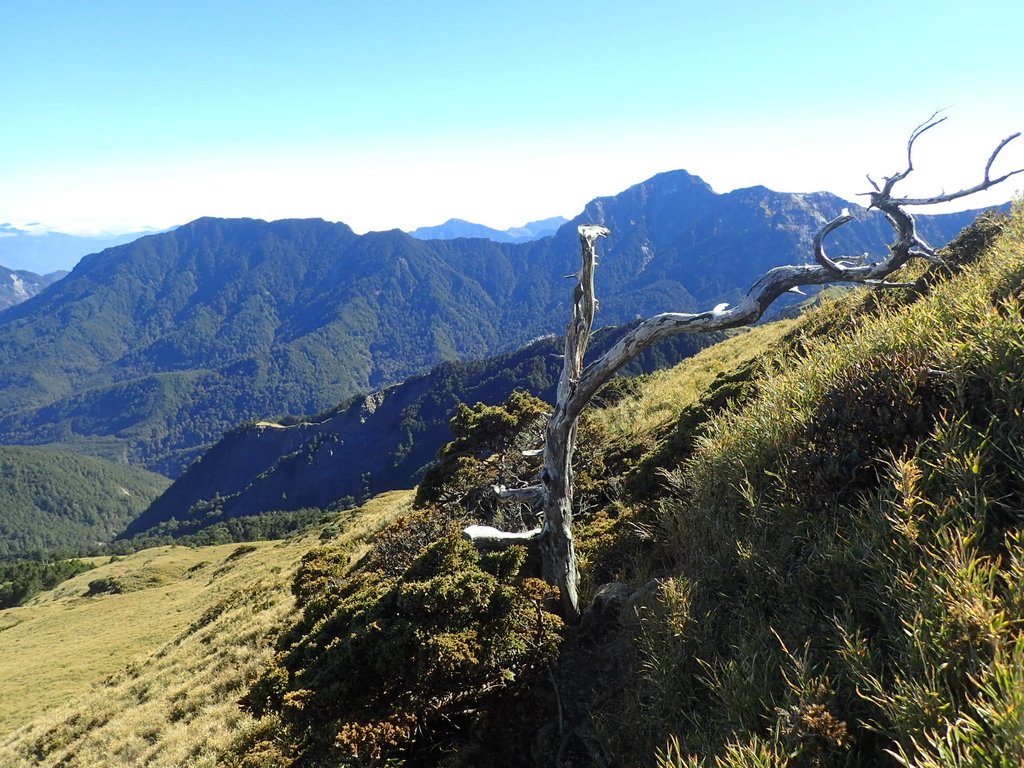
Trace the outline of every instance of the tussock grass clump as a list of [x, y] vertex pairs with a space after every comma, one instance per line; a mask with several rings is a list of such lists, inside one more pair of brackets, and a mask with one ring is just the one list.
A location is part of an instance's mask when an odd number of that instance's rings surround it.
[[[924, 295], [878, 301], [857, 322], [835, 322], [828, 334], [804, 336], [800, 350], [755, 380], [756, 395], [713, 416], [693, 442], [693, 451], [666, 477], [671, 491], [661, 502], [656, 535], [673, 576], [660, 582], [659, 598], [638, 610], [634, 631], [636, 684], [599, 718], [616, 752], [658, 766], [1020, 765], [1024, 760], [1022, 533], [1024, 491], [1024, 211], [1019, 206], [998, 237], [982, 237], [986, 253], [974, 263], [962, 252], [949, 279], [934, 278]], [[806, 322], [828, 328], [820, 314]]]

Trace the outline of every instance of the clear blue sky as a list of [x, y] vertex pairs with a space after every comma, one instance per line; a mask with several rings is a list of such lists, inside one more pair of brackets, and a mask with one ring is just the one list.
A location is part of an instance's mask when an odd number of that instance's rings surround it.
[[[358, 231], [430, 225], [455, 216], [502, 228], [553, 215], [573, 216], [594, 196], [613, 194], [660, 171], [685, 167], [720, 191], [758, 183], [789, 192], [828, 189], [848, 197], [865, 188], [864, 173], [880, 176], [900, 169], [907, 134], [936, 108], [948, 107], [949, 121], [921, 142], [917, 193], [969, 186], [998, 140], [1024, 127], [1024, 2], [711, 2], [456, 2], [289, 2], [6, 0], [0, 4], [0, 222], [38, 222], [63, 231], [112, 231], [173, 225], [204, 215], [271, 218], [316, 216], [348, 223]], [[1000, 164], [1024, 167], [1024, 136]], [[1016, 185], [978, 202], [1009, 199]]]

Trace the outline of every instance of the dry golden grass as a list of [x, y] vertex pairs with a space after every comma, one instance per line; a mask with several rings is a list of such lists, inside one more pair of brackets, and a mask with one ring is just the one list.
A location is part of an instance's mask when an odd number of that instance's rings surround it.
[[639, 393], [625, 398], [612, 407], [591, 411], [590, 416], [612, 439], [633, 442], [649, 437], [677, 418], [681, 409], [696, 402], [719, 373], [731, 371], [743, 363], [776, 346], [781, 338], [794, 327], [795, 320], [782, 320], [738, 332], [734, 336], [703, 350], [672, 368], [656, 372], [649, 377]]
[[[2, 612], [10, 627], [0, 635], [0, 678], [4, 692], [0, 702], [0, 730], [5, 732], [64, 701], [82, 686], [119, 670], [126, 661], [166, 643], [193, 620], [200, 594], [220, 591], [220, 584], [211, 582], [204, 563], [222, 563], [239, 545], [228, 545], [199, 550], [166, 547], [146, 551], [80, 575], [59, 586], [54, 592], [38, 596], [29, 605]], [[84, 597], [90, 580], [108, 576], [153, 584], [149, 587], [125, 594]], [[200, 569], [185, 576], [190, 567]]]
[[[0, 612], [0, 768], [20, 766], [212, 766], [238, 733], [254, 722], [236, 706], [245, 686], [271, 658], [277, 631], [295, 611], [289, 585], [301, 555], [324, 539], [353, 544], [355, 554], [376, 530], [411, 507], [412, 492], [386, 493], [329, 523], [291, 540], [199, 548], [165, 547], [148, 550], [103, 565], [35, 598], [30, 605]], [[134, 591], [85, 598], [91, 580], [113, 577]]]

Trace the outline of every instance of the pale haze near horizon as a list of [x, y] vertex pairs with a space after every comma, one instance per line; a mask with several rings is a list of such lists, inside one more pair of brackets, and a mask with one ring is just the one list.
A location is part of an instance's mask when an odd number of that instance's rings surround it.
[[[682, 168], [701, 177], [719, 192], [758, 184], [789, 192], [829, 191], [862, 203], [866, 172], [877, 178], [904, 168], [906, 139], [911, 129], [941, 107], [949, 119], [920, 140], [908, 194], [934, 194], [977, 184], [986, 160], [1000, 139], [1024, 128], [1024, 102], [1019, 98], [1024, 14], [1020, 2], [867, 2], [844, 6], [789, 2], [655, 2], [471, 3], [237, 2], [119, 3], [102, 1], [5, 4], [0, 13], [0, 68], [5, 80], [0, 139], [0, 223], [83, 234], [171, 227], [202, 216], [278, 218], [318, 217], [347, 223], [358, 232], [432, 225], [456, 217], [501, 229], [552, 216], [574, 217], [594, 197], [614, 194], [659, 172]], [[1016, 180], [961, 203], [959, 209], [1006, 202], [1024, 184]], [[1024, 136], [1001, 155], [992, 175], [1024, 166]]]

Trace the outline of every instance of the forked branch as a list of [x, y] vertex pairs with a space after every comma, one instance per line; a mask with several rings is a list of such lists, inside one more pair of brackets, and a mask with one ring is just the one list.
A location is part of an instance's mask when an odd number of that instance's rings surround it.
[[962, 198], [988, 189], [1018, 174], [1024, 172], [1024, 168], [1011, 171], [995, 178], [991, 178], [991, 168], [1000, 152], [1011, 142], [1020, 136], [1022, 132], [1016, 132], [1002, 140], [990, 156], [985, 166], [982, 181], [971, 187], [954, 192], [923, 198], [896, 198], [891, 201], [898, 205], [910, 206], [938, 204]]
[[956, 200], [988, 189], [1020, 173], [1024, 172], [1024, 168], [1011, 171], [996, 178], [991, 178], [991, 168], [998, 156], [1007, 145], [1020, 136], [1020, 131], [1005, 138], [997, 145], [985, 164], [982, 181], [975, 185], [955, 192], [920, 198], [895, 198], [891, 196], [893, 186], [907, 177], [913, 170], [913, 147], [918, 138], [929, 130], [945, 121], [946, 117], [938, 117], [938, 110], [926, 121], [913, 130], [907, 144], [907, 165], [906, 169], [890, 177], [885, 177], [885, 183], [881, 189], [868, 177], [874, 188], [874, 192], [864, 193], [871, 198], [870, 206], [885, 210], [879, 203], [898, 206], [908, 206], [931, 205]]

